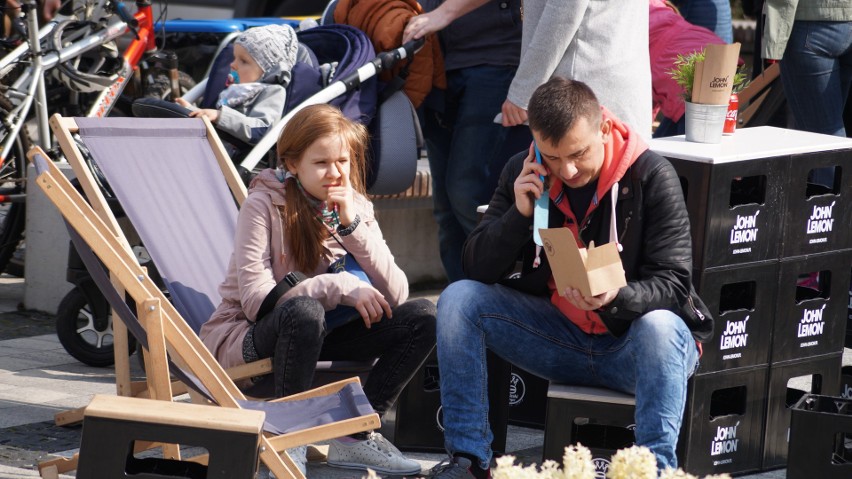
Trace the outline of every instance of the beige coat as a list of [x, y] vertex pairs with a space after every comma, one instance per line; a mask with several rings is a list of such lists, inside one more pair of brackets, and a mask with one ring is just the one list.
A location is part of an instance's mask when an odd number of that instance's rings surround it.
[[[262, 171], [251, 185], [248, 196], [240, 210], [234, 242], [235, 249], [231, 256], [226, 277], [219, 288], [222, 301], [208, 322], [201, 327], [200, 336], [204, 343], [225, 368], [245, 363], [241, 352], [243, 339], [261, 304], [269, 292], [287, 273], [295, 270], [289, 245], [285, 244], [282, 221], [277, 207], [284, 204], [284, 188], [272, 169]], [[327, 311], [341, 305], [353, 305], [353, 294], [361, 283], [356, 276], [346, 272], [334, 274], [325, 272], [329, 265], [348, 251], [352, 254], [371, 280], [372, 285], [380, 291], [393, 308], [408, 298], [408, 282], [404, 272], [396, 265], [375, 218], [372, 204], [363, 196], [356, 194], [356, 206], [361, 222], [351, 235], [339, 237], [346, 250], [331, 237], [326, 240], [327, 255], [322, 258], [315, 271], [304, 272], [309, 278], [289, 290], [277, 303], [296, 296], [308, 296], [318, 299]]]

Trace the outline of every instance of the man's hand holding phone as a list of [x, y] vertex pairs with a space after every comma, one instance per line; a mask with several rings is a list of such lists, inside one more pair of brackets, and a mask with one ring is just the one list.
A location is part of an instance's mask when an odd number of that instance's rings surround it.
[[523, 168], [514, 183], [515, 204], [520, 213], [526, 217], [532, 217], [534, 209], [535, 201], [545, 192], [545, 178], [548, 174], [546, 167], [536, 161], [535, 146], [531, 144], [529, 154], [525, 160]]

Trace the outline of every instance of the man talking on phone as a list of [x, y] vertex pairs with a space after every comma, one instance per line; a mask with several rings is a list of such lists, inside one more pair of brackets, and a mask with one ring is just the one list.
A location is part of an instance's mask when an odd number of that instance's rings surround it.
[[[601, 106], [590, 88], [582, 82], [554, 77], [536, 89], [529, 102], [528, 119], [535, 143], [508, 161], [484, 217], [465, 243], [463, 265], [469, 279], [452, 283], [442, 292], [438, 304], [437, 336], [446, 447], [452, 458], [434, 470], [438, 478], [488, 477], [491, 458], [487, 396], [486, 347], [511, 363], [546, 379], [577, 385], [600, 386], [636, 395], [635, 441], [655, 453], [658, 469], [677, 468], [675, 451], [686, 399], [687, 380], [697, 368], [699, 354], [698, 343], [711, 339], [714, 321], [691, 284], [692, 256], [689, 222], [679, 179], [669, 162], [647, 148], [640, 135]], [[628, 285], [589, 298], [573, 288], [558, 292], [546, 255], [533, 228], [569, 228], [579, 247], [616, 242]]]

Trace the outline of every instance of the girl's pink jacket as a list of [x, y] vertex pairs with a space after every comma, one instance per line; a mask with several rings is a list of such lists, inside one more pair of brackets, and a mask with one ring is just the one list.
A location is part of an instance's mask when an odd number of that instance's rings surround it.
[[662, 0], [649, 0], [649, 47], [651, 67], [654, 111], [661, 110], [664, 116], [676, 122], [684, 115], [684, 101], [681, 88], [672, 79], [669, 72], [673, 67], [678, 54], [687, 54], [702, 49], [709, 44], [723, 44], [724, 42], [710, 30], [689, 23]]

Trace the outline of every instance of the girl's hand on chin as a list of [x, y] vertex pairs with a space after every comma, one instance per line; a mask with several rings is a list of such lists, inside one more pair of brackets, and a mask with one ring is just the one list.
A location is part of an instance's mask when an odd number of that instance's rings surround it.
[[345, 228], [352, 224], [357, 214], [354, 205], [354, 191], [351, 185], [349, 175], [345, 173], [339, 163], [335, 163], [334, 166], [340, 175], [340, 185], [329, 188], [327, 200], [329, 207], [336, 207], [341, 225]]

